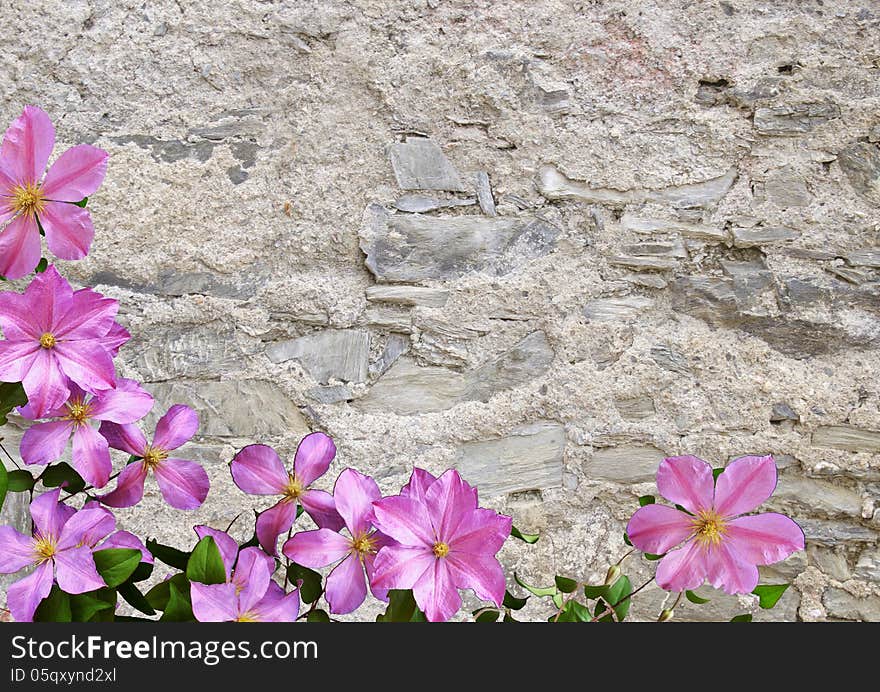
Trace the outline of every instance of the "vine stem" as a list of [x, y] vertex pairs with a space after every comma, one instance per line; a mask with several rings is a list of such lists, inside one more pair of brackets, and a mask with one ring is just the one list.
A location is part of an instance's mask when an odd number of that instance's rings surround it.
[[[59, 500], [59, 502], [65, 502], [71, 498], [81, 493], [86, 493], [90, 490], [95, 490], [94, 486], [88, 485], [75, 492], [69, 494], [65, 497]], [[120, 472], [118, 472], [108, 477], [108, 482], [115, 479], [119, 476]]]
[[[613, 604], [608, 604], [612, 614], [614, 612], [614, 608], [630, 599], [654, 581], [654, 577], [652, 577], [629, 594]], [[594, 622], [605, 616], [605, 612], [592, 618], [590, 622]]]
[[13, 456], [9, 452], [2, 443], [2, 438], [0, 438], [0, 448], [12, 462], [16, 467], [16, 469], [21, 470], [21, 467]]

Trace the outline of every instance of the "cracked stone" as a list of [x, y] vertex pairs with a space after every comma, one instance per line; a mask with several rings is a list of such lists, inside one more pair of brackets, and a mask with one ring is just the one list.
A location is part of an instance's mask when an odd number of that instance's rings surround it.
[[857, 142], [842, 149], [838, 154], [838, 162], [852, 187], [860, 194], [874, 201], [880, 201], [880, 147], [864, 142]]
[[880, 432], [865, 430], [850, 426], [821, 426], [813, 432], [811, 442], [812, 446], [840, 449], [850, 451], [880, 452]]
[[359, 383], [366, 381], [370, 336], [368, 331], [352, 329], [348, 330], [324, 330], [293, 339], [272, 344], [266, 350], [266, 354], [273, 363], [281, 363], [295, 358], [313, 378], [321, 384], [328, 384], [330, 379]]
[[656, 447], [649, 445], [624, 445], [620, 446], [598, 449], [593, 452], [592, 458], [584, 463], [583, 468], [585, 474], [588, 478], [606, 480], [618, 483], [632, 483], [645, 482], [653, 480], [660, 462], [666, 457], [665, 453]]
[[797, 135], [808, 132], [823, 123], [840, 116], [840, 109], [836, 104], [824, 102], [807, 103], [757, 108], [754, 113], [753, 123], [759, 133], [770, 135]]
[[733, 232], [735, 247], [742, 248], [756, 247], [784, 242], [794, 240], [800, 237], [800, 232], [790, 228], [779, 226], [777, 227], [735, 228]]
[[399, 188], [406, 190], [438, 190], [458, 192], [466, 192], [468, 189], [462, 182], [458, 172], [437, 144], [428, 138], [420, 137], [407, 137], [405, 142], [393, 143], [389, 148], [389, 157]]

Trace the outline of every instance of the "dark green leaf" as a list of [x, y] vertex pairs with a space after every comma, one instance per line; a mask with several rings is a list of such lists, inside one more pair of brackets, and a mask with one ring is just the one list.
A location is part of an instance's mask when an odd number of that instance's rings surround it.
[[[497, 621], [500, 615], [500, 612], [496, 610], [487, 610], [475, 616], [475, 622], [480, 623], [486, 622], [487, 623], [493, 623]], [[474, 614], [478, 613], [480, 611], [474, 611]]]
[[683, 506], [679, 504], [675, 504], [675, 508], [684, 513], [688, 515], [692, 516], [694, 515]]
[[35, 486], [35, 480], [32, 474], [25, 470], [14, 470], [9, 472], [8, 477], [8, 488], [9, 492], [22, 492], [29, 491]]
[[91, 592], [70, 596], [70, 604], [73, 622], [90, 622], [101, 611], [109, 610], [112, 616], [116, 603], [116, 592], [112, 589], [107, 588]]
[[147, 593], [145, 597], [150, 606], [156, 610], [164, 611], [168, 605], [170, 598], [170, 588], [172, 583], [176, 584], [179, 591], [186, 591], [189, 587], [185, 574], [179, 573], [168, 579], [160, 582], [150, 589]]
[[664, 556], [662, 555], [658, 555], [649, 553], [645, 553], [643, 554], [646, 559], [650, 561], [655, 561], [660, 559]]
[[214, 539], [210, 536], [206, 536], [198, 542], [187, 563], [186, 574], [188, 580], [205, 584], [221, 584], [226, 582], [226, 570], [221, 555]]
[[185, 585], [181, 589], [173, 580], [169, 580], [169, 600], [159, 621], [184, 622], [190, 622], [195, 620], [192, 610], [190, 595], [189, 583], [185, 581]]
[[46, 468], [41, 476], [41, 481], [44, 486], [48, 488], [61, 487], [66, 491], [70, 493], [75, 493], [80, 491], [85, 487], [86, 483], [75, 469], [65, 462], [61, 462]]
[[763, 609], [772, 609], [777, 603], [791, 584], [780, 584], [778, 585], [759, 585], [751, 592], [759, 597], [759, 606]]
[[558, 620], [555, 614], [549, 617], [548, 622], [589, 622], [591, 618], [589, 611], [584, 605], [574, 600], [569, 600], [559, 614]]
[[535, 544], [539, 539], [539, 534], [525, 534], [520, 531], [516, 526], [512, 526], [510, 534], [513, 537], [523, 541], [529, 544]]
[[724, 472], [724, 468], [714, 468], [712, 472], [714, 481], [717, 481], [718, 477]]
[[28, 400], [21, 383], [12, 383], [0, 382], [0, 426], [7, 424], [7, 416], [14, 408], [26, 405]]
[[619, 578], [609, 589], [609, 599], [616, 615], [618, 621], [623, 621], [628, 613], [630, 608], [632, 599], [628, 598], [632, 592], [632, 586], [628, 577], [624, 575]]
[[146, 545], [148, 551], [156, 558], [168, 565], [182, 571], [186, 571], [190, 553], [181, 551], [175, 548], [160, 544], [153, 539], [148, 539]]
[[631, 547], [633, 546], [626, 532], [624, 532], [623, 537], [625, 544]]
[[743, 614], [733, 617], [729, 622], [752, 622], [753, 618], [752, 614]]
[[303, 603], [314, 603], [321, 595], [323, 591], [322, 584], [322, 575], [314, 570], [304, 567], [295, 563], [291, 563], [287, 571], [287, 579], [293, 584], [298, 585], [300, 581], [302, 582], [299, 586], [300, 597]]
[[124, 548], [112, 548], [97, 551], [93, 553], [96, 568], [108, 587], [117, 587], [128, 579], [139, 565], [142, 555], [140, 550]]
[[578, 581], [562, 576], [555, 576], [555, 583], [558, 590], [563, 593], [570, 593], [574, 591], [578, 588]]
[[155, 620], [147, 618], [132, 616], [124, 616], [116, 615], [114, 619], [117, 622], [155, 622]]
[[148, 615], [154, 615], [156, 611], [147, 599], [134, 584], [127, 582], [118, 588], [119, 595], [128, 603], [137, 610]]
[[503, 618], [503, 622], [507, 623], [508, 622], [520, 622], [514, 618], [508, 613], [506, 614], [505, 614]]
[[0, 510], [2, 510], [8, 490], [9, 482], [9, 474], [2, 460], [0, 460]]
[[240, 544], [239, 551], [249, 547], [258, 547], [260, 546], [258, 537], [254, 534], [247, 542]]
[[89, 197], [84, 197], [83, 199], [79, 201], [74, 203], [75, 205], [80, 207], [85, 208], [88, 202]]
[[415, 602], [413, 594], [411, 590], [390, 590], [388, 593], [389, 603], [385, 613], [377, 617], [377, 621], [386, 622], [425, 622], [426, 618]]
[[525, 606], [528, 600], [528, 597], [522, 598], [518, 598], [514, 596], [508, 591], [506, 590], [502, 605], [506, 608], [513, 610], [520, 610]]
[[153, 564], [145, 562], [141, 562], [129, 578], [128, 582], [134, 583], [146, 580], [152, 575], [153, 568]]
[[514, 578], [517, 584], [518, 584], [534, 595], [541, 597], [552, 596], [558, 593], [557, 589], [555, 585], [550, 587], [534, 587], [530, 586], [521, 580], [519, 576], [514, 572]]
[[35, 612], [34, 617], [34, 622], [72, 622], [72, 616], [70, 600], [69, 595], [61, 591], [57, 585], [53, 585], [52, 589], [47, 597], [41, 601]]
[[584, 591], [585, 595], [588, 599], [607, 598], [608, 590], [609, 587], [605, 585], [596, 586], [588, 585], [584, 585]]
[[685, 595], [687, 600], [695, 604], [702, 604], [707, 603], [712, 599], [704, 598], [699, 596], [691, 590], [686, 590]]
[[43, 273], [48, 267], [48, 261], [44, 256], [38, 263], [35, 269], [35, 273]]
[[639, 503], [640, 507], [642, 507], [650, 504], [654, 504], [656, 501], [654, 495], [646, 495], [639, 497]]
[[327, 612], [321, 609], [316, 609], [316, 610], [309, 612], [306, 618], [307, 622], [331, 622], [330, 618]]

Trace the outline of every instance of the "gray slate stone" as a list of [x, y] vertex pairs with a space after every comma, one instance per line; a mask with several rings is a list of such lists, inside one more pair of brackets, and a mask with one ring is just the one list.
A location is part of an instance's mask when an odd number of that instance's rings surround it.
[[601, 298], [590, 301], [584, 309], [584, 314], [589, 320], [598, 321], [626, 321], [634, 319], [641, 313], [653, 306], [654, 300], [640, 296], [621, 296], [619, 297]]
[[850, 490], [824, 481], [788, 476], [781, 476], [773, 496], [767, 502], [768, 507], [778, 508], [784, 511], [791, 509], [796, 513], [831, 517], [841, 515], [857, 518], [861, 517], [862, 500], [859, 494]]
[[614, 447], [604, 448], [595, 450], [591, 459], [584, 463], [584, 472], [588, 478], [606, 480], [619, 483], [635, 483], [653, 480], [660, 463], [666, 454], [652, 445], [623, 445]]
[[650, 352], [651, 357], [657, 365], [666, 370], [682, 375], [690, 375], [692, 374], [687, 357], [670, 346], [665, 344], [659, 344], [651, 347]]
[[799, 422], [800, 418], [799, 416], [786, 402], [778, 402], [773, 405], [770, 417], [770, 422], [780, 422], [788, 420]]
[[853, 595], [842, 589], [831, 587], [824, 592], [822, 601], [830, 618], [848, 620], [875, 622], [880, 621], [880, 596], [872, 596], [861, 598]]
[[333, 385], [324, 387], [316, 387], [312, 388], [307, 391], [307, 396], [314, 401], [321, 404], [329, 404], [338, 403], [344, 401], [349, 401], [354, 397], [350, 387], [346, 385]]
[[856, 564], [853, 576], [859, 579], [880, 583], [880, 548], [865, 549], [860, 555]]
[[481, 211], [487, 216], [493, 217], [497, 216], [497, 214], [489, 177], [486, 172], [479, 172], [475, 174], [475, 187]]
[[392, 144], [389, 148], [390, 161], [399, 187], [406, 190], [424, 190], [467, 191], [467, 187], [463, 185], [459, 174], [437, 144], [428, 138], [420, 137], [407, 137], [405, 142]]
[[486, 402], [497, 392], [524, 384], [542, 375], [549, 367], [554, 357], [554, 353], [543, 331], [536, 331], [527, 336], [497, 359], [479, 366], [470, 375], [470, 385], [467, 392], [468, 399]]
[[727, 234], [722, 228], [701, 224], [647, 217], [640, 217], [627, 213], [622, 216], [620, 222], [623, 229], [642, 234], [668, 233], [673, 232], [689, 238], [714, 242], [722, 242], [727, 239]]
[[840, 116], [840, 108], [833, 103], [821, 102], [808, 103], [757, 108], [754, 113], [754, 125], [760, 134], [794, 136], [810, 131], [820, 124]]
[[558, 423], [540, 422], [518, 428], [506, 436], [498, 439], [463, 443], [459, 448], [455, 465], [465, 480], [479, 488], [480, 498], [490, 498], [509, 493], [558, 487], [562, 485], [563, 460], [566, 440], [564, 427]]
[[369, 302], [381, 302], [411, 306], [420, 306], [438, 308], [445, 306], [449, 296], [450, 291], [446, 289], [424, 287], [404, 285], [377, 285], [366, 288], [366, 297]]
[[[132, 358], [134, 366], [144, 382], [156, 382], [182, 378], [215, 378], [221, 375], [242, 371], [252, 349], [241, 346], [248, 340], [239, 341], [239, 336], [233, 327], [225, 324], [206, 325], [181, 325], [175, 328], [153, 328], [146, 334], [133, 333], [133, 339], [125, 346], [127, 357]], [[258, 347], [255, 339], [253, 349]]]
[[857, 142], [842, 149], [838, 154], [838, 162], [852, 187], [860, 194], [874, 201], [880, 201], [880, 147], [864, 142]]
[[849, 253], [846, 257], [847, 262], [854, 266], [880, 268], [880, 248], [867, 248]]
[[411, 213], [423, 213], [445, 208], [452, 208], [462, 206], [471, 206], [477, 203], [477, 198], [465, 198], [439, 199], [422, 195], [404, 195], [396, 200], [392, 205], [400, 211]]
[[371, 363], [369, 367], [369, 371], [371, 378], [377, 378], [386, 372], [398, 358], [409, 350], [410, 346], [410, 338], [396, 334], [388, 337], [386, 344], [381, 355], [375, 363]]
[[833, 546], [854, 543], [860, 543], [875, 544], [880, 536], [877, 531], [859, 525], [836, 520], [806, 519], [796, 518], [803, 531], [807, 542], [825, 546]]
[[615, 397], [614, 402], [615, 407], [623, 418], [627, 420], [642, 420], [651, 416], [656, 413], [654, 402], [650, 396], [639, 396], [630, 398], [619, 398]]
[[733, 231], [735, 246], [741, 248], [755, 247], [779, 243], [794, 240], [800, 237], [800, 232], [786, 227], [778, 226], [774, 227], [736, 228]]
[[679, 265], [674, 257], [650, 256], [631, 256], [621, 255], [612, 257], [608, 260], [609, 264], [626, 267], [638, 271], [649, 270], [666, 271], [674, 269]]
[[366, 381], [370, 336], [368, 331], [354, 329], [345, 330], [326, 330], [312, 333], [296, 339], [275, 343], [267, 348], [266, 353], [272, 362], [279, 363], [294, 359], [298, 360], [314, 379], [322, 384], [328, 384], [330, 379], [337, 379], [347, 382], [362, 382]]
[[827, 447], [851, 451], [880, 452], [880, 432], [866, 430], [851, 426], [821, 426], [813, 432], [811, 440], [812, 445], [818, 447]]

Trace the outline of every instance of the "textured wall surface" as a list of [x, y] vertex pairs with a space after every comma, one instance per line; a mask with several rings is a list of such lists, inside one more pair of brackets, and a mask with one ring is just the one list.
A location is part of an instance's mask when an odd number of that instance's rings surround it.
[[[880, 4], [872, 0], [659, 2], [432, 0], [277, 2], [5, 2], [0, 77], [4, 124], [32, 102], [55, 118], [61, 147], [89, 141], [112, 153], [106, 183], [90, 202], [98, 234], [90, 257], [61, 267], [67, 277], [118, 298], [133, 338], [118, 360], [121, 373], [147, 382], [162, 404], [191, 403], [204, 422], [190, 455], [203, 461], [215, 485], [204, 508], [188, 515], [166, 507], [152, 485], [140, 509], [119, 513], [121, 524], [184, 545], [193, 521], [223, 526], [256, 503], [232, 486], [226, 464], [239, 447], [260, 440], [290, 454], [302, 433], [318, 428], [334, 436], [340, 449], [332, 475], [349, 465], [374, 474], [386, 491], [398, 489], [414, 464], [436, 472], [453, 464], [480, 487], [484, 501], [544, 537], [536, 546], [510, 545], [501, 554], [506, 565], [533, 582], [547, 582], [556, 572], [596, 580], [623, 551], [622, 530], [664, 455], [694, 453], [719, 466], [750, 452], [776, 455], [781, 481], [769, 507], [790, 513], [805, 527], [808, 550], [765, 572], [766, 580], [795, 582], [776, 610], [759, 614], [753, 598], [714, 597], [708, 606], [683, 605], [676, 613], [682, 619], [724, 618], [750, 611], [759, 619], [880, 619], [880, 19]], [[634, 606], [634, 616], [654, 619], [666, 595], [652, 584]], [[650, 576], [655, 564], [630, 558], [635, 581]]]

